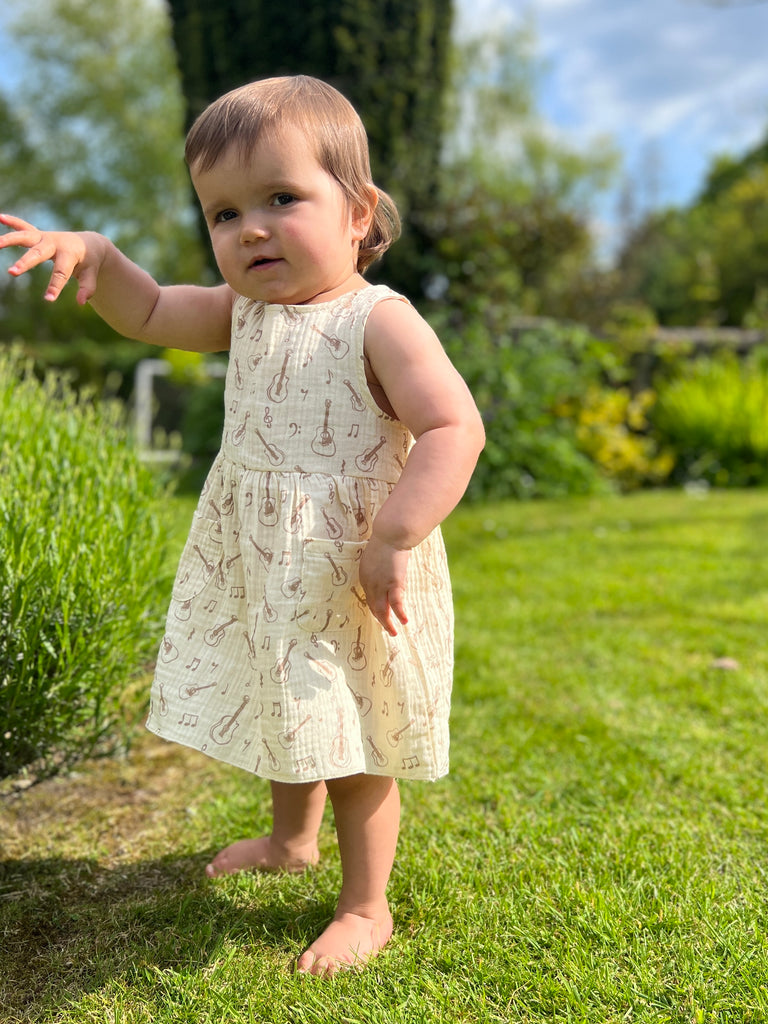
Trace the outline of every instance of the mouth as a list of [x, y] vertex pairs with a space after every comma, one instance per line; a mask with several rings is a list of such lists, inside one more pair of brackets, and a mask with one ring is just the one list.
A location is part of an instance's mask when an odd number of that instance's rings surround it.
[[257, 257], [249, 263], [248, 268], [250, 270], [261, 270], [275, 265], [279, 262], [279, 258], [263, 257]]

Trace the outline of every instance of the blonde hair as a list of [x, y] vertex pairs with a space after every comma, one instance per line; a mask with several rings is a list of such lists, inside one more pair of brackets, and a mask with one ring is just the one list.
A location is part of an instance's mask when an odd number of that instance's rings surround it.
[[299, 128], [314, 145], [316, 158], [325, 171], [336, 180], [352, 210], [370, 208], [372, 189], [378, 198], [370, 228], [358, 251], [357, 269], [361, 273], [385, 252], [400, 233], [400, 218], [394, 201], [372, 182], [367, 135], [359, 116], [348, 100], [331, 85], [309, 76], [289, 76], [256, 81], [229, 92], [208, 106], [193, 123], [186, 140], [185, 158], [189, 166], [197, 165], [201, 171], [211, 170], [226, 151], [234, 144], [245, 159], [261, 137], [275, 135], [287, 124]]

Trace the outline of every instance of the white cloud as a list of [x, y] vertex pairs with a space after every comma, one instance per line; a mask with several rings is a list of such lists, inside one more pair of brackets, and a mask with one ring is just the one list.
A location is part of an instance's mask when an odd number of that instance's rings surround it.
[[666, 199], [683, 202], [694, 193], [713, 154], [726, 150], [740, 151], [759, 141], [768, 126], [768, 64], [764, 55], [764, 42], [768, 35], [768, 4], [722, 8], [697, 0], [535, 0], [525, 7], [507, 0], [498, 2], [519, 16], [532, 11], [542, 52], [551, 70], [540, 95], [543, 113], [585, 141], [596, 133], [611, 133], [632, 163], [651, 142], [658, 146], [668, 175]]

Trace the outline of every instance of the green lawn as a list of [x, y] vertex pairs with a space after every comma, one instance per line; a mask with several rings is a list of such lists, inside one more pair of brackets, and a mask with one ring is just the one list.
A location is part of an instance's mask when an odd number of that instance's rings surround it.
[[0, 805], [4, 862], [0, 867], [0, 1022], [200, 1024], [234, 1022], [366, 1024], [618, 1022], [768, 1022], [768, 714], [768, 492], [733, 492], [696, 496], [666, 492], [629, 497], [460, 509], [445, 527], [454, 576], [458, 629], [451, 776], [436, 784], [403, 784], [403, 834], [391, 887], [397, 936], [368, 970], [323, 981], [291, 975], [290, 964], [331, 915], [340, 877], [329, 815], [322, 834], [323, 869], [302, 877], [252, 876], [209, 882], [201, 874], [208, 855], [223, 844], [268, 826], [267, 784], [141, 734], [129, 760], [89, 765], [73, 777], [52, 780]]

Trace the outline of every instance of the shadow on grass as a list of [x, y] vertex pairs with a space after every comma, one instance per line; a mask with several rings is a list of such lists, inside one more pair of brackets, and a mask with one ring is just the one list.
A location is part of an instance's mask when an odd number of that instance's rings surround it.
[[105, 867], [93, 859], [22, 859], [0, 861], [0, 1020], [47, 1020], [47, 1011], [92, 992], [117, 978], [129, 986], [150, 987], [163, 970], [194, 971], [214, 961], [225, 943], [261, 946], [267, 956], [280, 959], [317, 914], [321, 917], [328, 909], [311, 902], [298, 922], [296, 902], [286, 901], [279, 887], [265, 883], [255, 900], [250, 890], [232, 892], [204, 878], [204, 867], [211, 855], [205, 852], [187, 857], [168, 856], [154, 861]]

